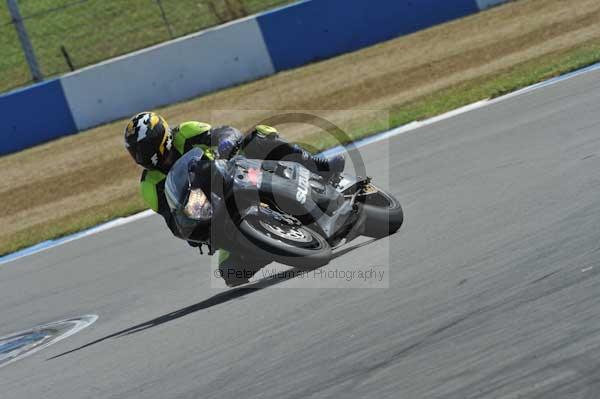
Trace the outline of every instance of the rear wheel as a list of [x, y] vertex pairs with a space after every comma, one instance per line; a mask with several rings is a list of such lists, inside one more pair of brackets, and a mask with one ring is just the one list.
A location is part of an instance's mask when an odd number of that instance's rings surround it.
[[322, 266], [328, 263], [331, 257], [331, 248], [327, 241], [319, 234], [303, 225], [293, 217], [276, 212], [268, 208], [261, 207], [259, 212], [247, 216], [239, 225], [239, 230], [250, 243], [248, 249], [269, 257], [278, 262], [304, 269], [311, 269]]
[[400, 228], [403, 222], [403, 212], [400, 202], [394, 196], [382, 189], [370, 183], [365, 189], [365, 196], [363, 206], [363, 210], [366, 214], [366, 218], [364, 235], [377, 238], [385, 237], [394, 233]]

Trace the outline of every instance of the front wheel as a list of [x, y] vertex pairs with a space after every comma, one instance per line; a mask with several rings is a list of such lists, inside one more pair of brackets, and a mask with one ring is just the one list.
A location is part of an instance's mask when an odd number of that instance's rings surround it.
[[239, 230], [251, 245], [248, 249], [278, 262], [306, 270], [316, 268], [327, 264], [331, 258], [331, 248], [327, 241], [319, 234], [301, 224], [293, 217], [280, 214], [269, 209], [261, 208], [257, 213], [246, 216], [239, 226]]
[[366, 215], [365, 229], [363, 234], [370, 237], [381, 238], [395, 233], [401, 226], [403, 222], [403, 211], [400, 202], [392, 195], [384, 190], [377, 187], [370, 183], [366, 188], [364, 202], [362, 208]]

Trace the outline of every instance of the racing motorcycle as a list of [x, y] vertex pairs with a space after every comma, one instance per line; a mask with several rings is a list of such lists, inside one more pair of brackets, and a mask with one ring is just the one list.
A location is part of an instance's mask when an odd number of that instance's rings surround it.
[[165, 185], [166, 198], [182, 237], [189, 241], [208, 246], [211, 253], [215, 247], [230, 251], [243, 251], [254, 258], [278, 262], [302, 269], [312, 269], [327, 264], [332, 256], [332, 249], [342, 245], [361, 235], [380, 238], [395, 233], [404, 221], [400, 202], [392, 195], [373, 184], [370, 178], [344, 174], [329, 181], [296, 162], [249, 159], [239, 155], [227, 160], [214, 160], [209, 149], [194, 148], [177, 161], [168, 174]]

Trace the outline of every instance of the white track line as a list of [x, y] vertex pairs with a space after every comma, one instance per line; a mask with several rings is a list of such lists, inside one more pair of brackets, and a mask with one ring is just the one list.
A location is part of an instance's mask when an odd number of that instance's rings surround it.
[[62, 245], [75, 240], [89, 236], [120, 226], [145, 218], [155, 213], [151, 210], [147, 210], [128, 217], [119, 218], [103, 224], [98, 225], [89, 229], [84, 230], [80, 232], [53, 240], [49, 240], [4, 256], [0, 258], [0, 265], [52, 248]]

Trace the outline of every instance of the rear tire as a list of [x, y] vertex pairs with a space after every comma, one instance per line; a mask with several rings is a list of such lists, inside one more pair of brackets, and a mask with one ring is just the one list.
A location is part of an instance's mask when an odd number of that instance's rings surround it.
[[261, 211], [257, 214], [248, 215], [239, 225], [239, 230], [243, 237], [237, 242], [246, 243], [246, 249], [255, 253], [262, 257], [269, 258], [275, 261], [302, 269], [309, 270], [323, 266], [329, 262], [332, 254], [330, 245], [321, 235], [298, 223], [291, 223], [285, 220], [276, 220], [271, 216], [276, 212], [268, 213]]
[[370, 185], [373, 192], [367, 194], [362, 208], [366, 215], [365, 228], [363, 234], [370, 237], [381, 238], [393, 234], [399, 230], [403, 222], [403, 211], [400, 202], [391, 194], [371, 184]]

